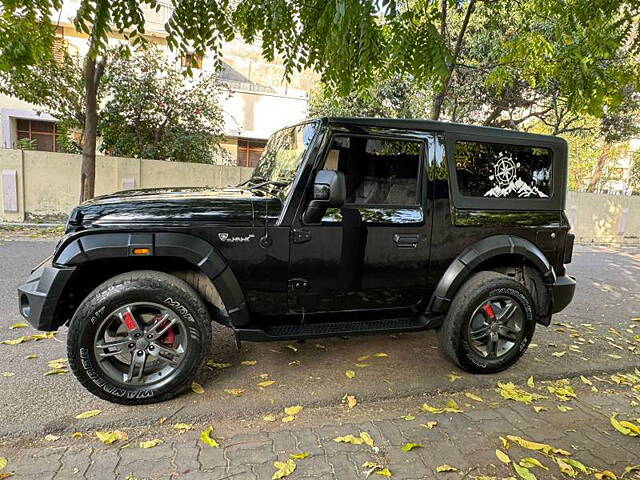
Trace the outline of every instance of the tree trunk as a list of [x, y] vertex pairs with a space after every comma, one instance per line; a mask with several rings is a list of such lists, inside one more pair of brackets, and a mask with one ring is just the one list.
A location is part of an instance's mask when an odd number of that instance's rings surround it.
[[596, 189], [601, 178], [608, 160], [609, 160], [610, 145], [606, 142], [598, 159], [598, 161], [587, 188], [587, 192], [593, 193]]
[[[470, 0], [459, 32], [455, 44], [451, 64], [447, 75], [443, 82], [442, 88], [434, 96], [430, 117], [431, 120], [439, 120], [442, 111], [442, 107], [452, 82], [454, 73], [456, 69], [456, 65], [460, 54], [470, 18], [475, 8], [476, 0]], [[443, 10], [443, 23], [446, 23], [446, 12]], [[446, 32], [446, 25], [441, 25], [441, 32]], [[446, 38], [442, 38], [443, 42], [446, 41]]]
[[81, 188], [80, 201], [83, 202], [94, 197], [95, 192], [95, 171], [98, 115], [98, 109], [97, 101], [99, 84], [105, 69], [106, 63], [106, 57], [99, 61], [99, 62], [88, 53], [85, 62], [85, 66], [84, 73], [86, 105], [82, 150], [81, 183]]
[[81, 190], [80, 201], [83, 202], [93, 197], [95, 192], [95, 171], [96, 149], [97, 125], [97, 97], [96, 68], [97, 60], [89, 55], [86, 56], [84, 72], [86, 109], [85, 115], [84, 134], [84, 141], [82, 149]]

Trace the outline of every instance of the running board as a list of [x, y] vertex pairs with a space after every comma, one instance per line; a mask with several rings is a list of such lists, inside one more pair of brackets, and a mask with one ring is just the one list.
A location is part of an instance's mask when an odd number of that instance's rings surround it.
[[384, 319], [310, 324], [296, 325], [276, 325], [261, 329], [257, 328], [243, 329], [237, 329], [236, 333], [241, 340], [254, 341], [267, 341], [299, 339], [348, 335], [404, 332], [424, 330], [437, 326], [442, 317], [429, 317], [421, 316], [410, 318]]

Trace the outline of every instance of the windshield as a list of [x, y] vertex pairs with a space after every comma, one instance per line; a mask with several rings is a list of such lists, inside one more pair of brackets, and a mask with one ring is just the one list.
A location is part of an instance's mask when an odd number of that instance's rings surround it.
[[276, 190], [282, 199], [287, 195], [306, 151], [312, 140], [317, 129], [317, 123], [306, 123], [277, 131], [270, 137], [255, 169], [251, 181], [257, 185], [262, 184]]

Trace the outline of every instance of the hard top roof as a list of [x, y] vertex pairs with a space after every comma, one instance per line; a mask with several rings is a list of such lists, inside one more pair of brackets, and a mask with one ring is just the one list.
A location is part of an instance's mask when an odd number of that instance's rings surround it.
[[315, 119], [329, 125], [356, 126], [369, 127], [442, 132], [446, 132], [475, 135], [489, 137], [500, 138], [504, 140], [513, 139], [528, 139], [547, 142], [551, 144], [566, 144], [565, 140], [560, 137], [548, 135], [544, 135], [493, 127], [479, 126], [466, 124], [419, 119], [374, 118], [368, 117], [320, 117]]

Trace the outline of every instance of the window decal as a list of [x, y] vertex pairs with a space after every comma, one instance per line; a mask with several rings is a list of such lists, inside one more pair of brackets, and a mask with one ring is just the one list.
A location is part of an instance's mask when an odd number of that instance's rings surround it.
[[[545, 198], [549, 197], [534, 185], [530, 186], [517, 175], [517, 170], [521, 165], [506, 156], [499, 159], [493, 166], [494, 173], [489, 177], [494, 183], [494, 187], [484, 194], [485, 197], [510, 197], [514, 192], [517, 197], [529, 197], [536, 196], [540, 198]], [[533, 174], [539, 176], [544, 176], [545, 172], [537, 171]], [[548, 170], [545, 175], [548, 177]], [[546, 178], [540, 178], [541, 180]]]
[[465, 196], [472, 197], [526, 199], [546, 199], [552, 195], [553, 153], [551, 149], [524, 145], [504, 144], [470, 141], [456, 141], [455, 149], [456, 180], [460, 193]]

